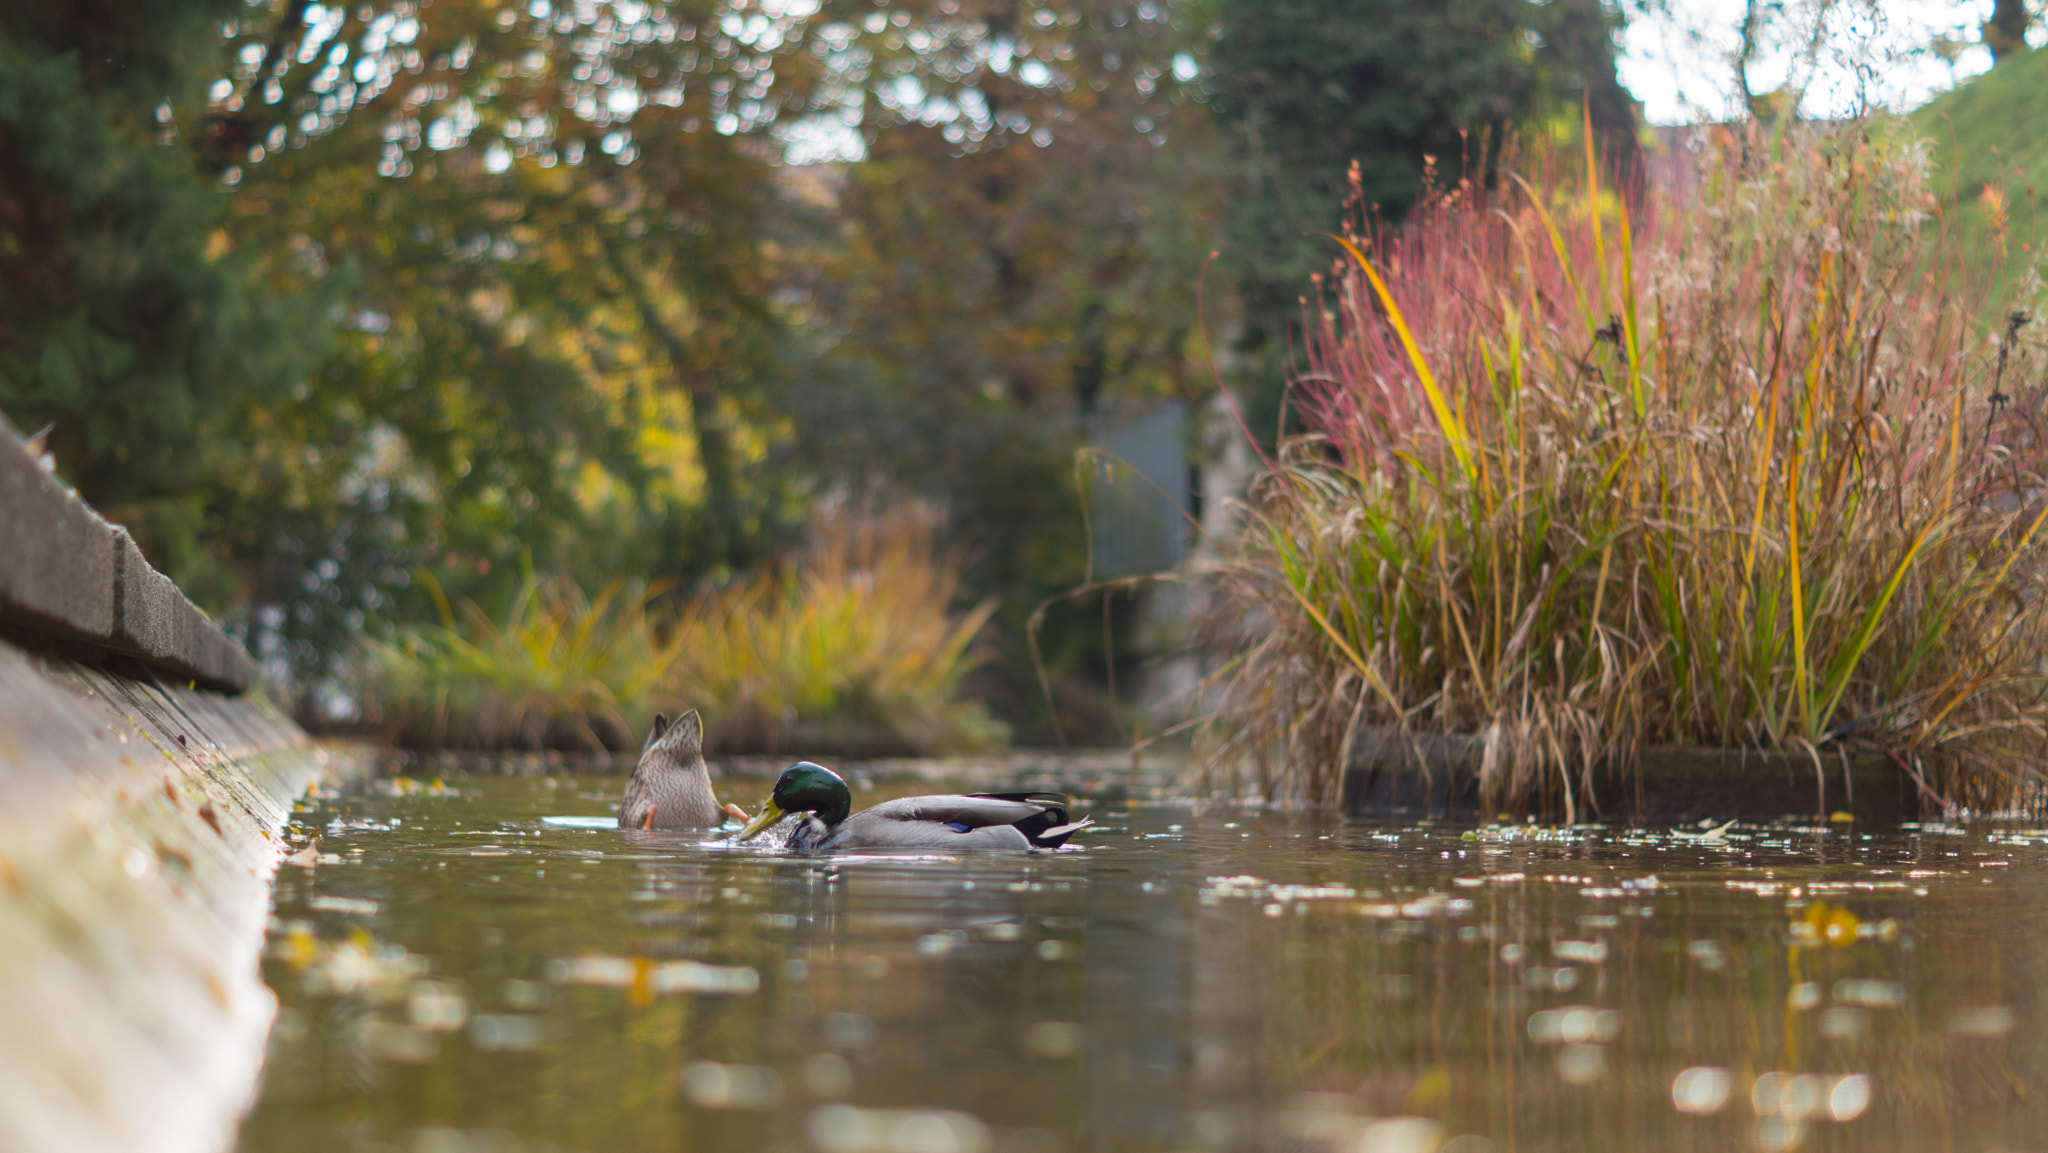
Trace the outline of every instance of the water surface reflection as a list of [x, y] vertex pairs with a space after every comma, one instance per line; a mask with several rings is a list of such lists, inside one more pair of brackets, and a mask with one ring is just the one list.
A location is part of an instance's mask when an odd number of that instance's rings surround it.
[[936, 1153], [1282, 1149], [1407, 1153], [1593, 1149], [2024, 1149], [2048, 1146], [2048, 1098], [2036, 992], [2048, 978], [2048, 829], [1813, 824], [1672, 830], [1469, 827], [1187, 806], [1096, 806], [1083, 851], [1029, 856], [792, 858], [664, 834], [632, 834], [543, 819], [603, 815], [619, 781], [472, 777], [440, 789], [396, 783], [312, 804], [299, 820], [320, 842], [281, 878], [266, 973], [282, 1005], [261, 1097], [241, 1132], [244, 1151], [401, 1149], [414, 1153], [764, 1149]]

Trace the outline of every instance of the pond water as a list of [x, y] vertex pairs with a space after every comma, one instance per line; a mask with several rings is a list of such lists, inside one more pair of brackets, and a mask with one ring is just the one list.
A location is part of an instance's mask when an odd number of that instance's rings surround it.
[[[788, 1150], [792, 1153], [1078, 1153], [1091, 1150], [1318, 1150], [1405, 1153], [1611, 1149], [2047, 1149], [2048, 828], [1800, 824], [1681, 830], [1418, 823], [1209, 805], [1097, 803], [1078, 852], [917, 859], [876, 855], [807, 859], [671, 836], [578, 826], [609, 815], [622, 779], [469, 776], [437, 784], [398, 778], [307, 802], [297, 829], [319, 835], [316, 865], [284, 867], [263, 971], [281, 1004], [259, 1100], [241, 1128], [243, 1153]], [[932, 787], [858, 781], [857, 804]], [[750, 808], [766, 784], [739, 783]]]

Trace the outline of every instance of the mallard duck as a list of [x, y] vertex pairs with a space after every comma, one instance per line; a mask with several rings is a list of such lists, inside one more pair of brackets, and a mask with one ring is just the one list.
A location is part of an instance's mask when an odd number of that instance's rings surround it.
[[718, 826], [727, 815], [745, 821], [747, 814], [733, 805], [720, 806], [712, 791], [708, 769], [702, 754], [702, 723], [698, 711], [691, 708], [671, 723], [664, 715], [657, 714], [645, 746], [624, 791], [619, 814], [620, 829], [686, 829]]
[[858, 848], [900, 848], [948, 850], [1057, 848], [1077, 830], [1094, 823], [1089, 818], [1070, 823], [1064, 795], [1052, 793], [989, 793], [917, 796], [888, 801], [851, 816], [851, 793], [845, 781], [828, 767], [801, 761], [782, 772], [764, 806], [733, 839], [745, 842], [792, 814], [805, 814], [789, 835], [787, 847], [800, 853]]

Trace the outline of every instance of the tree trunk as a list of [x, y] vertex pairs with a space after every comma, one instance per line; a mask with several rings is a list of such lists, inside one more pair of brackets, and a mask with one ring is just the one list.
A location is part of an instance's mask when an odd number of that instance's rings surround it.
[[1982, 26], [1983, 40], [1993, 55], [1995, 64], [2026, 52], [2025, 36], [2031, 23], [2031, 16], [2024, 0], [1995, 0], [1993, 15]]

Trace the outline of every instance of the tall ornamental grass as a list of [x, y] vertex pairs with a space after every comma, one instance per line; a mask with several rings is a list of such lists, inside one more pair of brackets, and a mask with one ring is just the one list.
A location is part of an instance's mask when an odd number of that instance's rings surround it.
[[365, 710], [402, 744], [429, 748], [635, 748], [634, 730], [656, 709], [652, 698], [667, 678], [678, 652], [662, 589], [615, 582], [591, 598], [568, 579], [527, 577], [501, 617], [462, 597], [452, 602], [427, 578], [442, 619], [438, 625], [408, 628], [393, 639], [369, 642]]
[[946, 611], [959, 596], [962, 561], [936, 544], [937, 517], [913, 508], [866, 521], [822, 520], [812, 530], [812, 547], [801, 563], [780, 570], [768, 570], [695, 602], [680, 616], [674, 638], [678, 653], [667, 683], [673, 696], [702, 708], [720, 725], [713, 738], [728, 747], [778, 752], [801, 748], [805, 739], [853, 740], [867, 749], [933, 753], [982, 747], [1002, 739], [1002, 730], [979, 703], [963, 698], [961, 681], [980, 661], [974, 642], [997, 605], [990, 599], [960, 615]]
[[369, 709], [399, 741], [419, 746], [481, 748], [598, 747], [633, 750], [655, 711], [696, 707], [704, 713], [709, 743], [723, 751], [936, 752], [976, 748], [1003, 739], [1002, 728], [962, 694], [962, 681], [981, 659], [974, 644], [994, 605], [954, 613], [962, 561], [936, 544], [937, 518], [927, 510], [912, 508], [875, 518], [821, 518], [801, 558], [695, 598], [679, 598], [663, 586], [615, 584], [592, 596], [561, 578], [530, 578], [500, 617], [470, 602], [440, 600], [442, 622], [370, 646]]
[[1469, 735], [1479, 751], [1484, 799], [1498, 808], [1547, 803], [1582, 816], [1598, 770], [1626, 770], [1644, 747], [1669, 743], [1824, 751], [1843, 741], [1887, 751], [1930, 790], [1963, 804], [2012, 804], [2044, 768], [2042, 519], [2038, 326], [2025, 314], [1986, 315], [1970, 286], [1987, 278], [1948, 260], [1923, 146], [1891, 124], [1716, 133], [1696, 162], [1625, 196], [1603, 185], [1592, 157], [1535, 156], [1493, 190], [1461, 186], [1429, 200], [1400, 231], [1341, 240], [1348, 270], [1328, 283], [1298, 389], [1316, 434], [1287, 446], [1251, 496], [1246, 534], [1219, 577], [1246, 629], [1226, 686], [1219, 763], [1256, 766], [1265, 791], [1330, 802], [1361, 734], [1400, 730]]

